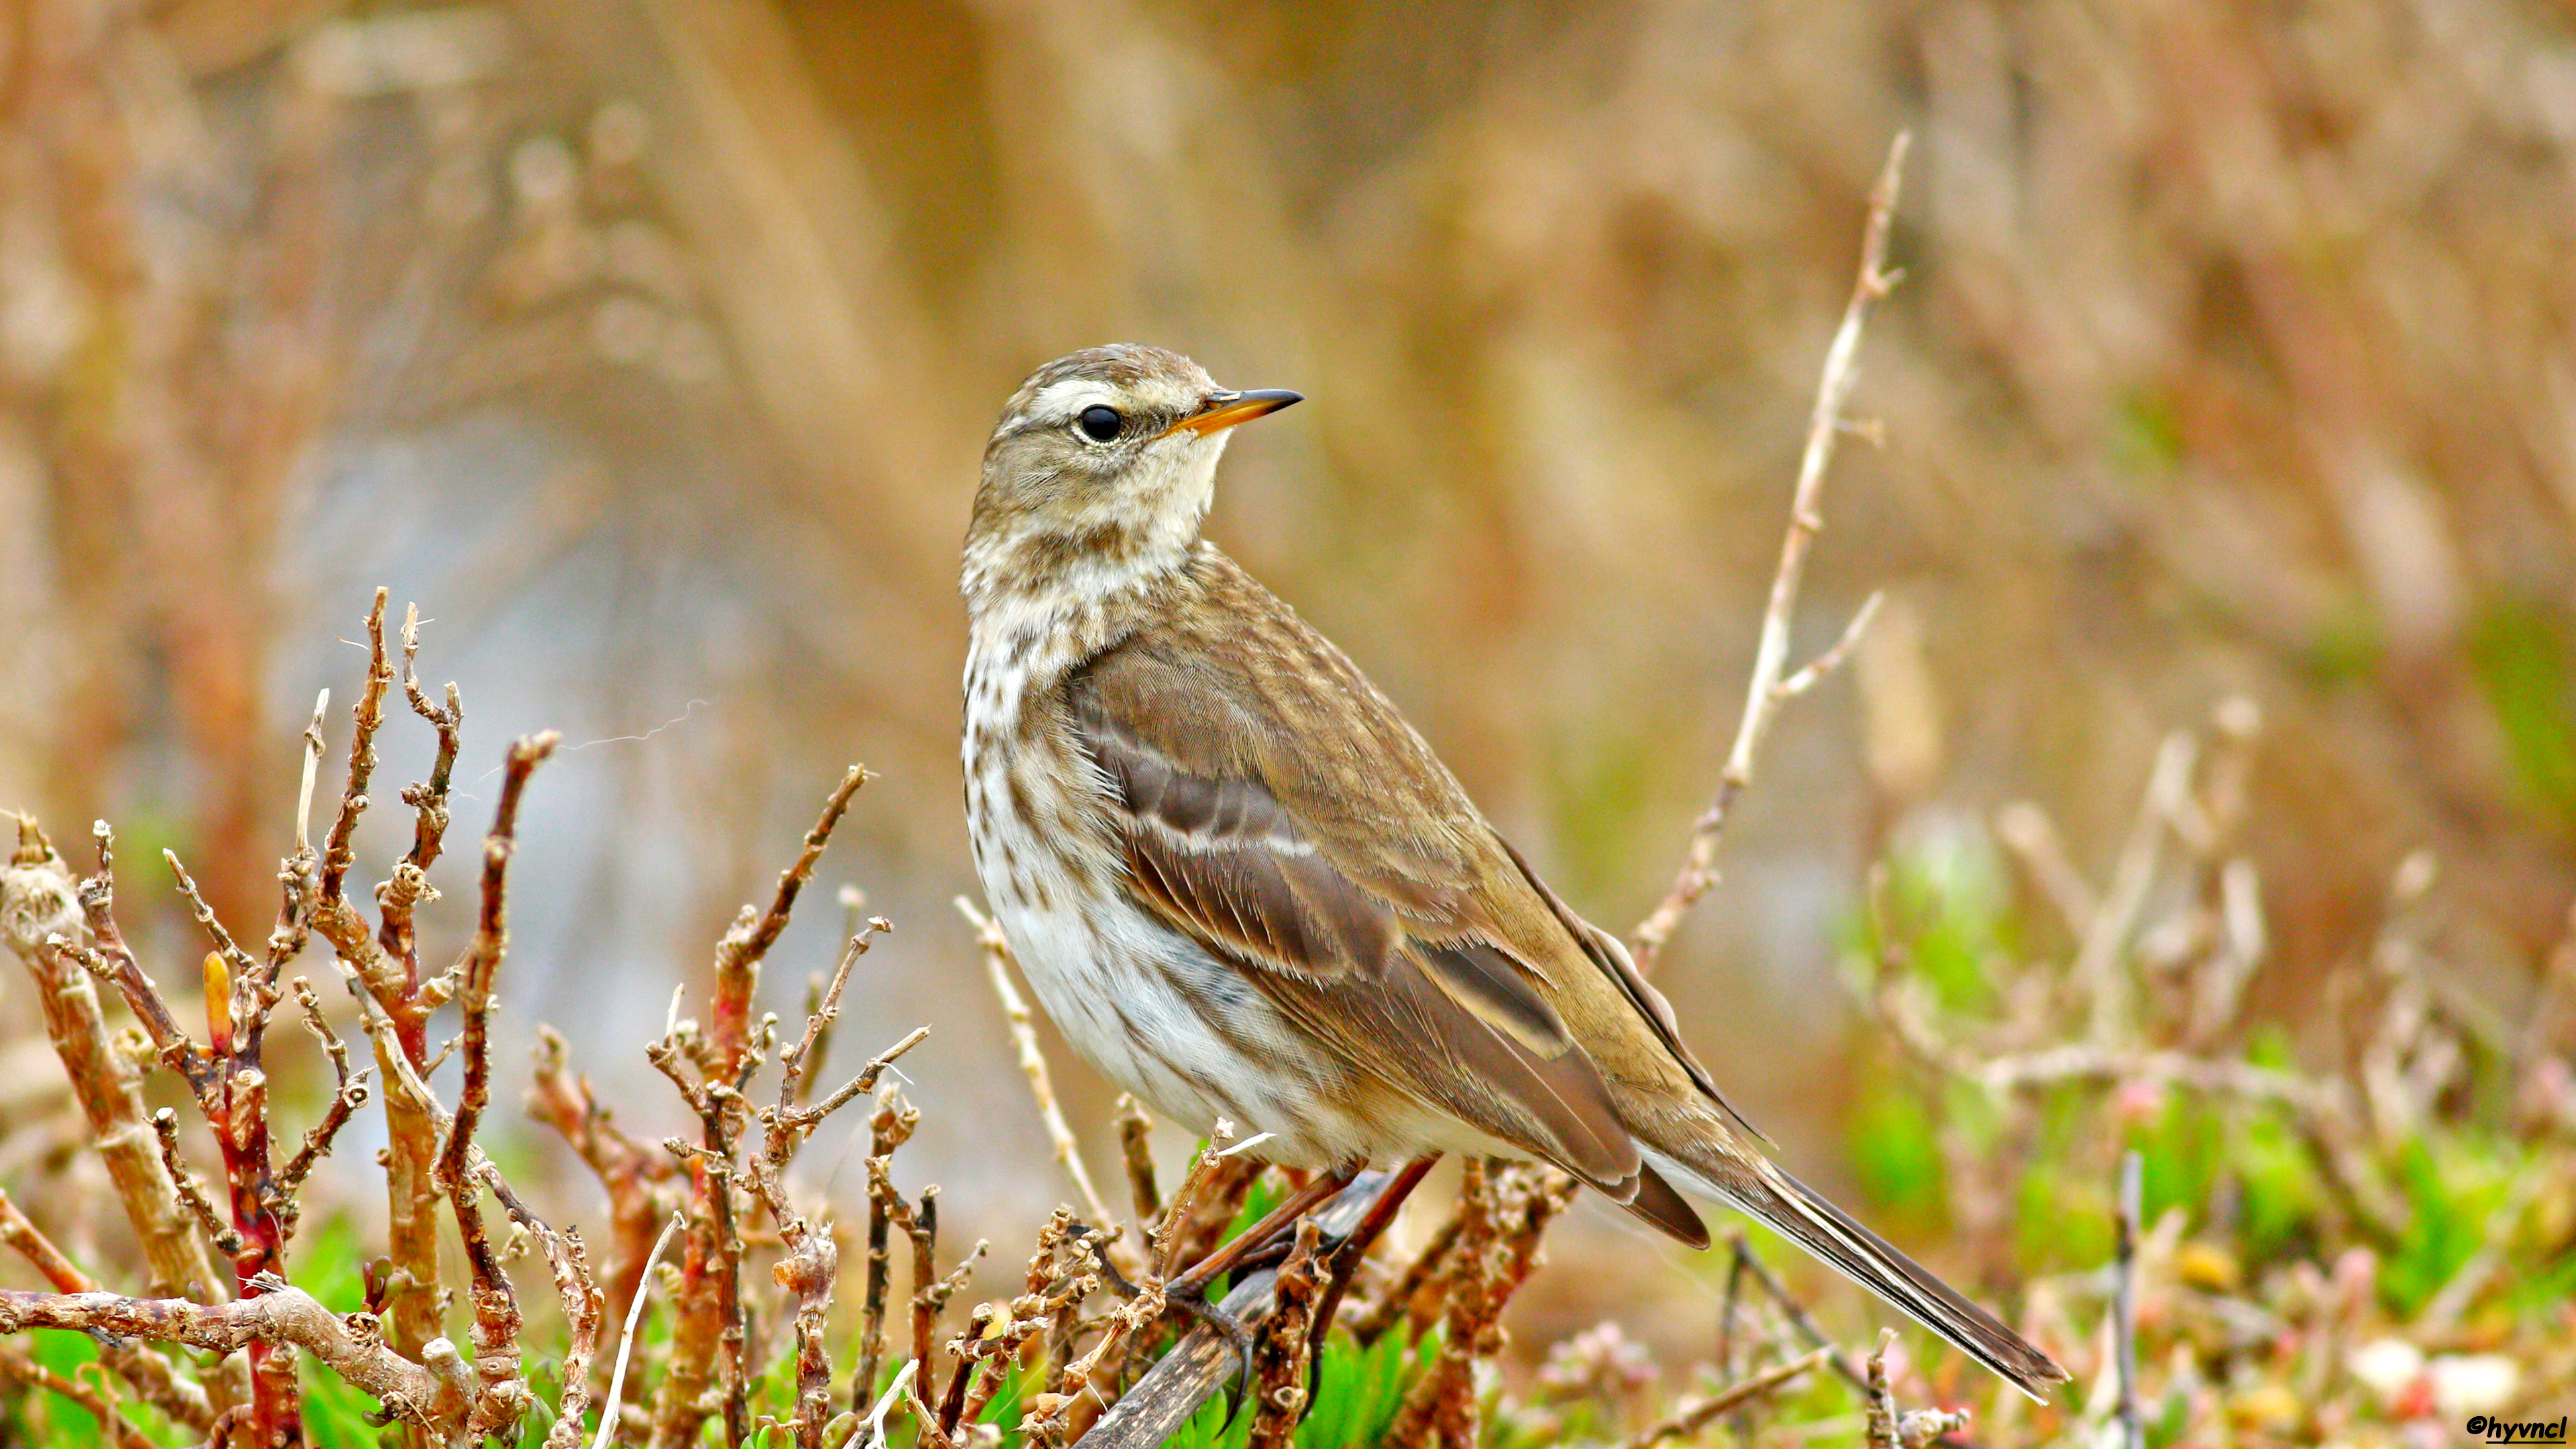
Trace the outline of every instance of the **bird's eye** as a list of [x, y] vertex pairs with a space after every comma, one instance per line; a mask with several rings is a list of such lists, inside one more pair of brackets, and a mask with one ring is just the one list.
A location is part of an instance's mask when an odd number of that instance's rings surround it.
[[1115, 439], [1124, 421], [1118, 411], [1106, 405], [1093, 405], [1083, 410], [1075, 420], [1082, 434], [1095, 443], [1107, 443]]

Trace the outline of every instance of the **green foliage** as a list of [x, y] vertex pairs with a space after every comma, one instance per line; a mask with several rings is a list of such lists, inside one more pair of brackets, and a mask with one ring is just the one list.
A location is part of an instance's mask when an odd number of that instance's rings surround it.
[[1903, 1233], [1936, 1234], [1947, 1222], [1947, 1174], [1938, 1139], [1939, 1127], [1925, 1098], [1886, 1071], [1872, 1071], [1845, 1133], [1846, 1148], [1858, 1187], [1889, 1229]]
[[2510, 1195], [2519, 1154], [2504, 1144], [2477, 1140], [2450, 1132], [2433, 1132], [2405, 1144], [2394, 1164], [2400, 1187], [2411, 1209], [2402, 1237], [2384, 1262], [2378, 1280], [2384, 1302], [2401, 1317], [2412, 1317], [2447, 1283], [2486, 1241], [2489, 1227]]
[[2576, 825], [2576, 654], [2556, 620], [2537, 606], [2507, 604], [2490, 609], [2479, 622], [2470, 644], [2470, 659], [2507, 746], [2525, 793], [2545, 812]]
[[1877, 919], [1863, 918], [1849, 943], [1863, 963], [1898, 962], [1927, 982], [1944, 1010], [1970, 1013], [1990, 1007], [1994, 995], [1987, 963], [2016, 949], [2018, 924], [2009, 913], [2010, 894], [2003, 866], [1986, 836], [1976, 831], [1943, 831], [1901, 847], [1888, 859], [1886, 885]]

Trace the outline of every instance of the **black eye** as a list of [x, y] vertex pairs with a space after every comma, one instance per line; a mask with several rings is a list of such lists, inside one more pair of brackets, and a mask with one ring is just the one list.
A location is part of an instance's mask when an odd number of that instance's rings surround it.
[[1118, 411], [1106, 405], [1094, 405], [1085, 409], [1078, 415], [1077, 424], [1083, 434], [1095, 443], [1107, 443], [1116, 438], [1124, 421]]

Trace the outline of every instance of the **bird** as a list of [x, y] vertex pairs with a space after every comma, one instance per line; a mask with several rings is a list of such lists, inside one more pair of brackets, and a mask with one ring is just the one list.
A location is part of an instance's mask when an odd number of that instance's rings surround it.
[[968, 621], [961, 756], [972, 857], [996, 921], [1044, 1009], [1092, 1067], [1172, 1121], [1235, 1124], [1265, 1159], [1319, 1174], [1284, 1208], [1305, 1209], [1368, 1163], [1407, 1163], [1408, 1187], [1440, 1153], [1551, 1163], [1668, 1236], [1699, 1249], [1711, 1241], [1690, 1197], [1733, 1205], [1867, 1288], [2036, 1400], [2069, 1375], [2043, 1352], [1768, 1158], [1617, 938], [1579, 917], [1485, 818], [1424, 738], [1343, 652], [1201, 533], [1231, 429], [1303, 400], [1292, 390], [1227, 390], [1187, 357], [1152, 345], [1118, 344], [1079, 350], [1036, 369], [1010, 398], [985, 448], [959, 572]]

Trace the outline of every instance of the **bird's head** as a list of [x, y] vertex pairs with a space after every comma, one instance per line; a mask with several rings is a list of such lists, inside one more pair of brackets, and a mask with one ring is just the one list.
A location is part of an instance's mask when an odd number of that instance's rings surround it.
[[1212, 496], [1214, 470], [1233, 426], [1300, 401], [1300, 394], [1281, 390], [1237, 391], [1221, 388], [1190, 359], [1150, 345], [1119, 344], [1078, 351], [1042, 366], [1013, 394], [988, 444], [967, 542], [965, 587], [971, 603], [982, 593], [1041, 587], [1100, 593], [1180, 562], [1193, 543]]

